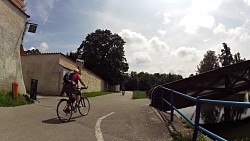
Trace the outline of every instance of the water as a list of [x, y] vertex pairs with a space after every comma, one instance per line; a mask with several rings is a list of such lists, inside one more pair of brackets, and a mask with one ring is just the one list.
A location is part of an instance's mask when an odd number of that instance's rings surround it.
[[[201, 117], [200, 124], [205, 127], [205, 128], [222, 137], [228, 140], [232, 141], [236, 140], [241, 141], [250, 140], [250, 108], [242, 108], [229, 106], [225, 106], [208, 104], [203, 104], [201, 110]], [[240, 93], [227, 97], [221, 100], [230, 101], [249, 102], [250, 100], [250, 93], [248, 92], [243, 92], [245, 93]], [[193, 115], [195, 111], [195, 106], [191, 107], [190, 107], [182, 109], [181, 110], [187, 117], [192, 118]]]
[[[244, 108], [229, 106], [214, 105], [208, 104], [204, 104], [203, 106], [202, 104], [201, 122], [203, 122], [205, 128], [206, 128], [224, 138], [230, 140], [239, 140], [243, 141], [246, 140], [250, 140], [250, 136], [249, 132], [250, 126], [250, 108]], [[245, 93], [240, 93], [227, 97], [221, 100], [231, 101], [248, 102], [249, 102], [250, 98], [250, 96], [249, 92]]]

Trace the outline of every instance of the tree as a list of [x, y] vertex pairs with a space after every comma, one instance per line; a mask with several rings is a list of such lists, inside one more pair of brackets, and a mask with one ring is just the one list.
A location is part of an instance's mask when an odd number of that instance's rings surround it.
[[234, 62], [230, 49], [230, 47], [228, 47], [226, 43], [221, 43], [223, 44], [223, 48], [225, 49], [221, 49], [221, 54], [219, 54], [219, 59], [221, 63], [222, 66], [225, 66], [233, 64]]
[[234, 59], [233, 63], [237, 63], [245, 60], [245, 58], [243, 59], [242, 60], [239, 52], [234, 55], [234, 57], [233, 61]]
[[40, 49], [33, 49], [25, 51], [25, 54], [40, 54], [42, 53], [38, 50]]
[[167, 83], [181, 79], [183, 79], [184, 78], [180, 75], [174, 74], [168, 73], [170, 74], [162, 74], [158, 73], [150, 74], [146, 72], [141, 72], [137, 74], [137, 72], [133, 72], [133, 71], [129, 74], [127, 79], [128, 79], [125, 84], [126, 90], [148, 90], [158, 85]]
[[220, 67], [219, 64], [218, 58], [215, 54], [215, 51], [213, 51], [209, 50], [209, 52], [208, 50], [206, 54], [205, 54], [203, 59], [197, 67], [198, 70], [197, 71], [199, 74], [207, 71], [215, 69]]
[[82, 55], [81, 59], [83, 59], [85, 67], [92, 71], [102, 78], [108, 83], [112, 85], [116, 85], [122, 83], [124, 77], [123, 76], [124, 72], [125, 72], [129, 69], [128, 64], [125, 57], [124, 51], [124, 47], [125, 41], [117, 34], [112, 34], [110, 30], [103, 30], [99, 29], [94, 32], [87, 35], [87, 36], [80, 46], [77, 50], [78, 54]]
[[66, 56], [67, 56], [73, 60], [74, 60], [75, 62], [78, 57], [76, 52], [72, 52], [71, 50], [71, 52], [66, 54]]

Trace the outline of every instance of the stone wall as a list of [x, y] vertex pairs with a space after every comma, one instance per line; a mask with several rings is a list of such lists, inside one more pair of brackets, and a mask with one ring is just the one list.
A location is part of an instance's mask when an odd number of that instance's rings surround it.
[[[87, 87], [88, 85], [88, 89], [85, 91], [94, 92], [101, 91], [105, 91], [105, 82], [98, 76], [89, 70], [72, 61], [72, 60], [62, 56], [59, 61], [60, 61], [59, 64], [65, 68], [63, 70], [61, 76], [62, 78], [66, 72], [70, 70], [72, 70], [77, 67], [80, 70], [81, 74], [81, 78], [84, 82]], [[60, 87], [62, 87], [61, 85]]]
[[20, 51], [20, 47], [22, 40], [23, 33], [25, 28], [25, 23], [28, 17], [29, 16], [25, 14], [10, 1], [8, 0], [0, 0], [0, 54], [0, 66], [1, 70], [0, 77], [0, 90], [6, 90], [11, 91], [11, 88], [13, 81], [17, 80], [19, 83], [19, 93], [23, 93], [22, 94], [26, 93], [26, 90], [23, 79], [21, 66]]

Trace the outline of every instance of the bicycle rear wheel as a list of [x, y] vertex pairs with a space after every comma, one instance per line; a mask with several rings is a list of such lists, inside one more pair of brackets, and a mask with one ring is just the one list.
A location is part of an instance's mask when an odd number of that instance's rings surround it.
[[57, 115], [59, 119], [63, 122], [69, 121], [71, 119], [72, 113], [72, 105], [70, 101], [66, 99], [61, 99], [57, 106]]
[[90, 108], [90, 104], [88, 99], [85, 97], [81, 97], [80, 101], [79, 102], [79, 107], [78, 108], [79, 112], [82, 116], [86, 116], [89, 112]]

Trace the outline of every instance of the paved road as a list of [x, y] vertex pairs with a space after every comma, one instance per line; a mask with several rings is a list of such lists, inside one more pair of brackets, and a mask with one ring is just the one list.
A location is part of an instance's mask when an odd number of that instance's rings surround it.
[[57, 117], [56, 112], [56, 107], [60, 97], [50, 97], [38, 96], [38, 101], [33, 104], [15, 107], [0, 107], [0, 140], [4, 141], [67, 141], [71, 140], [78, 141], [143, 141], [166, 141], [171, 139], [170, 135], [164, 123], [157, 115], [152, 108], [148, 105], [150, 101], [148, 99], [136, 100], [131, 100], [132, 92], [126, 92], [125, 96], [123, 96], [119, 93], [110, 94], [108, 95], [90, 98], [91, 107], [89, 115], [82, 117], [79, 113], [73, 114], [71, 122], [61, 123]]

